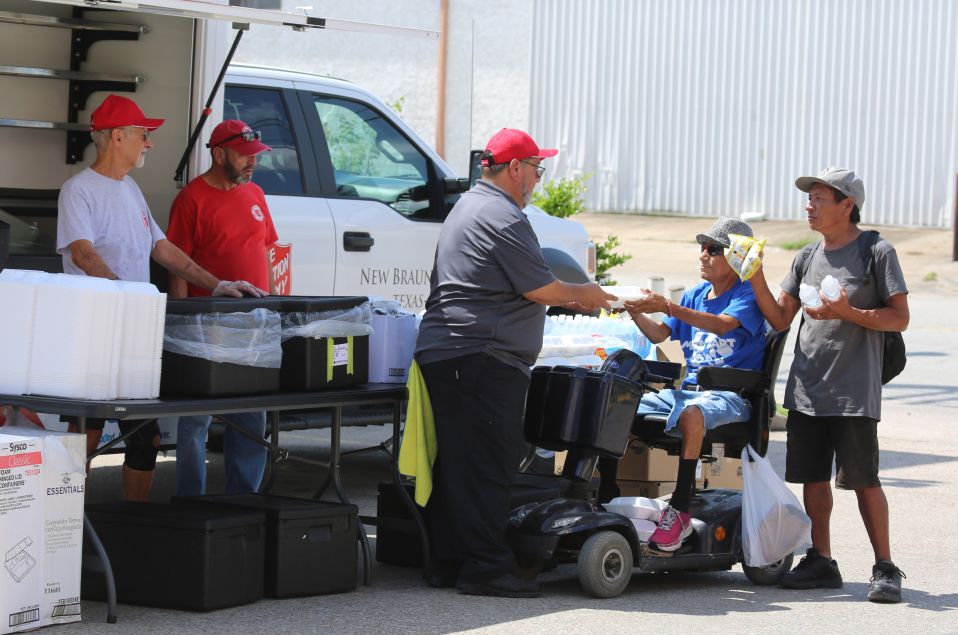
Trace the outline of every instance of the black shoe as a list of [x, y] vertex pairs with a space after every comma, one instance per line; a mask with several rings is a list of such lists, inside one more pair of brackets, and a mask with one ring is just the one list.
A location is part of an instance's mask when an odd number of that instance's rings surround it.
[[428, 568], [423, 575], [427, 585], [433, 588], [451, 588], [456, 586], [461, 563], [432, 559]]
[[869, 601], [883, 603], [896, 603], [901, 602], [901, 580], [907, 577], [900, 569], [891, 562], [886, 560], [880, 560], [874, 565], [867, 596]]
[[483, 582], [464, 580], [460, 580], [457, 586], [461, 594], [518, 598], [533, 598], [541, 596], [541, 586], [537, 581], [520, 578], [512, 574], [505, 574], [499, 577]]
[[835, 560], [824, 557], [814, 548], [810, 548], [795, 568], [783, 576], [780, 581], [782, 587], [794, 589], [833, 588], [842, 588], [843, 581]]

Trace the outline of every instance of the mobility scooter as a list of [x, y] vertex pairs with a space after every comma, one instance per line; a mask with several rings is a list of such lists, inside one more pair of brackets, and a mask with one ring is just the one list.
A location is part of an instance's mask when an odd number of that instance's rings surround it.
[[[627, 349], [610, 355], [599, 372], [562, 366], [534, 369], [527, 399], [524, 435], [533, 447], [524, 466], [531, 462], [535, 447], [568, 452], [561, 477], [568, 482], [560, 498], [521, 505], [511, 513], [507, 535], [516, 555], [518, 573], [531, 575], [556, 564], [575, 563], [582, 588], [590, 595], [601, 598], [617, 597], [627, 587], [634, 569], [645, 572], [686, 570], [705, 571], [728, 570], [741, 561], [747, 578], [757, 585], [773, 585], [791, 568], [792, 553], [767, 567], [748, 567], [743, 560], [741, 525], [742, 498], [741, 491], [706, 488], [694, 493], [691, 503], [693, 535], [679, 551], [667, 555], [654, 552], [640, 539], [630, 518], [606, 510], [593, 499], [592, 476], [599, 456], [622, 457], [632, 434], [652, 447], [664, 448], [671, 454], [678, 454], [682, 439], [664, 433], [665, 417], [637, 417], [637, 405], [644, 391], [655, 390], [653, 384], [673, 385], [678, 380], [679, 365], [643, 360]], [[697, 379], [702, 388], [735, 390], [751, 401], [752, 419], [722, 426], [707, 433], [701, 452], [703, 462], [713, 461], [712, 444], [723, 444], [726, 456], [738, 457], [747, 442], [763, 457], [767, 451], [770, 420], [775, 411], [773, 389], [787, 332], [768, 332], [763, 371], [722, 368], [702, 368]]]

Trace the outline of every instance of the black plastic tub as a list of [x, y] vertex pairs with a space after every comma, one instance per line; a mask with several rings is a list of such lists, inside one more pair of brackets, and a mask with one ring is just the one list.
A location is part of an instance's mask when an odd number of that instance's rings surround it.
[[283, 357], [279, 377], [279, 389], [283, 391], [305, 391], [347, 387], [366, 383], [368, 379], [369, 351], [369, 335], [337, 338], [315, 338], [295, 337], [285, 340], [282, 344]]
[[[86, 512], [109, 556], [116, 582], [117, 598], [120, 603], [199, 611], [206, 611], [246, 604], [260, 599], [263, 595], [264, 537], [264, 513], [245, 510], [142, 502], [118, 501], [88, 505]], [[81, 586], [83, 598], [103, 600], [107, 597], [103, 573], [85, 568], [82, 572]]]
[[358, 539], [357, 519], [358, 509], [355, 505], [252, 493], [212, 495], [172, 499], [177, 503], [260, 512], [265, 515], [265, 538], [264, 593], [267, 597], [282, 598], [352, 591], [357, 587]]

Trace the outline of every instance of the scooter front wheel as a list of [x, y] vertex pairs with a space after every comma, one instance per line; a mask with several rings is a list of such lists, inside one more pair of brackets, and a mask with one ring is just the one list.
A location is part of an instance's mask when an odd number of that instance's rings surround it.
[[761, 567], [751, 567], [742, 563], [743, 570], [747, 578], [754, 584], [762, 586], [774, 585], [791, 569], [794, 557], [793, 553], [772, 564]]
[[578, 576], [583, 590], [596, 598], [609, 598], [619, 596], [630, 582], [633, 566], [633, 553], [628, 541], [619, 533], [612, 531], [601, 531], [589, 537], [581, 548], [578, 559]]

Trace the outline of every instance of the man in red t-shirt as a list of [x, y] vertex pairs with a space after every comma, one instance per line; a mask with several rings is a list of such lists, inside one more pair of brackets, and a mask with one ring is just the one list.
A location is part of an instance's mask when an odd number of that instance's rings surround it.
[[[171, 210], [167, 238], [206, 270], [220, 278], [246, 281], [260, 288], [276, 292], [267, 251], [277, 238], [262, 189], [251, 180], [259, 153], [271, 149], [260, 141], [260, 135], [240, 120], [225, 120], [214, 128], [208, 144], [213, 163], [209, 170], [191, 181], [175, 198]], [[257, 491], [265, 468], [266, 449], [243, 435], [234, 425], [262, 438], [265, 432], [265, 412], [252, 412], [223, 415], [231, 424], [224, 432], [224, 458], [227, 478], [226, 491], [232, 493]], [[211, 419], [208, 415], [180, 417], [177, 430], [177, 496], [202, 495], [206, 490], [205, 441]], [[208, 291], [170, 274], [169, 297], [208, 296]]]

